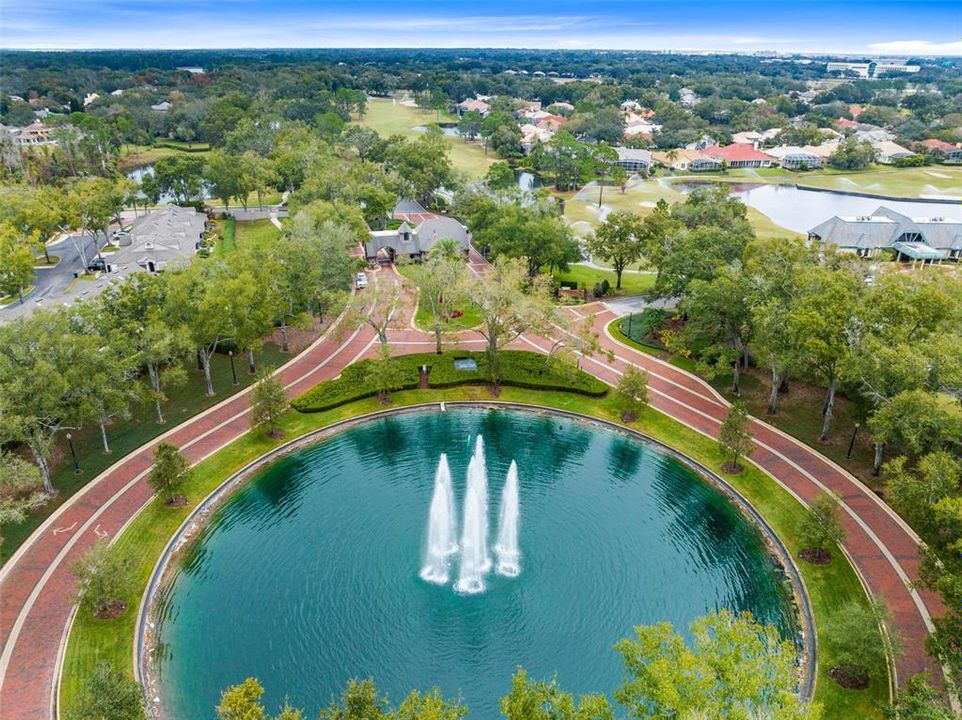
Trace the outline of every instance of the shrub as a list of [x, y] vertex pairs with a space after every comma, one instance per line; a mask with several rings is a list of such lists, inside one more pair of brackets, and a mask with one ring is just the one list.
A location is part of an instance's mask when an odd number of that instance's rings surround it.
[[85, 681], [78, 710], [70, 716], [72, 720], [139, 720], [145, 716], [143, 706], [143, 694], [138, 683], [106, 661], [99, 661]]
[[[499, 353], [501, 384], [529, 389], [572, 392], [597, 397], [605, 395], [608, 389], [605, 384], [584, 372], [571, 368], [571, 373], [550, 365], [545, 369], [545, 357], [538, 353], [523, 351], [503, 351]], [[434, 353], [419, 353], [391, 358], [389, 362], [399, 365], [403, 373], [403, 383], [397, 390], [418, 388], [420, 377], [419, 369], [423, 364], [429, 368], [428, 386], [435, 389], [468, 384], [485, 384], [487, 375], [487, 358], [484, 352], [461, 351], [453, 350], [438, 355]], [[321, 383], [292, 401], [292, 407], [301, 412], [319, 412], [351, 402], [376, 395], [379, 391], [372, 383], [370, 368], [372, 361], [364, 360], [345, 368], [339, 378]], [[460, 370], [455, 368], [454, 360], [465, 358], [475, 359], [477, 370]]]

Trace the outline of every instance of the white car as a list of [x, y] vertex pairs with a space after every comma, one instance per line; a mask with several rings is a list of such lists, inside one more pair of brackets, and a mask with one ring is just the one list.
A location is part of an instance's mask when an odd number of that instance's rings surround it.
[[363, 289], [367, 287], [368, 281], [367, 277], [365, 273], [362, 272], [357, 274], [356, 281], [356, 285], [358, 289]]

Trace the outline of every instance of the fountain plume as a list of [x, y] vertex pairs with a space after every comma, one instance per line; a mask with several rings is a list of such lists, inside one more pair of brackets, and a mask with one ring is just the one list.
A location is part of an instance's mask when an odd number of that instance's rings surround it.
[[426, 581], [437, 584], [444, 584], [449, 580], [450, 556], [457, 552], [458, 548], [456, 540], [456, 515], [454, 495], [447, 455], [442, 453], [437, 468], [432, 499], [430, 504], [425, 555], [419, 576]]
[[512, 460], [502, 492], [497, 540], [494, 550], [498, 558], [495, 571], [502, 576], [515, 577], [520, 574], [520, 553], [518, 543], [519, 504], [518, 474], [516, 462]]
[[468, 467], [461, 546], [461, 558], [458, 579], [454, 586], [456, 591], [468, 594], [480, 593], [485, 589], [484, 576], [491, 568], [491, 562], [488, 552], [488, 499], [487, 476], [483, 439], [478, 435], [475, 446], [475, 450]]

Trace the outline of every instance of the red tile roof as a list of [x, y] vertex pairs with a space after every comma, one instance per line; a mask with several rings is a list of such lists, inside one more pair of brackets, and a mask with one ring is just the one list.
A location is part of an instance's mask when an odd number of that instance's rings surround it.
[[736, 143], [727, 146], [719, 147], [710, 147], [703, 150], [705, 155], [729, 162], [738, 161], [750, 161], [754, 160], [765, 161], [772, 161], [771, 157], [755, 149], [752, 144], [744, 143]]
[[938, 150], [958, 150], [959, 147], [947, 142], [937, 139], [928, 139], [921, 142], [922, 145], [928, 148]]
[[852, 120], [848, 120], [847, 118], [838, 118], [835, 124], [840, 129], [856, 127], [858, 123]]

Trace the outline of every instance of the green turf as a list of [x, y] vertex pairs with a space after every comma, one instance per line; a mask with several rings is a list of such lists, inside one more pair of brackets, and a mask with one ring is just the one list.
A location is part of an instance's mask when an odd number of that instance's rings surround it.
[[[192, 507], [238, 469], [280, 443], [259, 432], [246, 434], [197, 466], [192, 486], [187, 489], [189, 507], [173, 509], [154, 499], [117, 541], [118, 550], [133, 562], [138, 582], [136, 590], [128, 597], [128, 610], [114, 620], [98, 621], [84, 611], [78, 614], [67, 644], [60, 703], [67, 716], [74, 710], [82, 680], [101, 657], [130, 670], [137, 606], [157, 557]], [[883, 666], [872, 668], [870, 689], [863, 691], [844, 690], [826, 675], [835, 651], [819, 629], [819, 660], [816, 700], [824, 705], [826, 718], [880, 718], [878, 709], [887, 698], [887, 669]], [[797, 501], [755, 466], [749, 464], [745, 471], [729, 480], [766, 518], [794, 555], [799, 551], [799, 525], [804, 513]], [[820, 567], [799, 563], [820, 629], [849, 601], [868, 602], [854, 569], [839, 555], [829, 565]], [[631, 425], [719, 472], [724, 457], [716, 442], [683, 426], [659, 412], [647, 408]], [[500, 399], [578, 412], [618, 422], [618, 414], [614, 399], [597, 399], [566, 393], [533, 391], [504, 387]], [[281, 422], [288, 440], [338, 420], [381, 409], [377, 401], [371, 398], [316, 414], [286, 413]], [[392, 394], [394, 405], [457, 400], [485, 400], [490, 397], [486, 387], [476, 386], [436, 390], [413, 390]]]
[[607, 279], [611, 287], [612, 295], [634, 295], [639, 294], [651, 288], [654, 283], [655, 275], [651, 273], [624, 272], [622, 276], [622, 289], [619, 291], [615, 289], [617, 277], [614, 271], [598, 269], [586, 265], [572, 264], [566, 272], [555, 271], [554, 276], [557, 281], [578, 282], [578, 289], [587, 289], [590, 294], [595, 285]]
[[238, 221], [235, 225], [235, 243], [237, 248], [255, 248], [266, 249], [280, 238], [281, 231], [268, 219], [249, 221]]
[[[438, 114], [433, 110], [426, 110], [395, 103], [392, 99], [372, 98], [368, 100], [366, 115], [358, 122], [377, 131], [384, 138], [397, 133], [408, 137], [418, 137], [420, 133], [413, 128], [438, 123]], [[481, 141], [468, 142], [458, 137], [444, 136], [450, 148], [449, 156], [454, 167], [467, 173], [470, 177], [475, 179], [484, 175], [489, 165], [498, 159], [494, 153], [485, 154]], [[457, 122], [457, 117], [445, 112], [440, 112], [440, 122]]]

